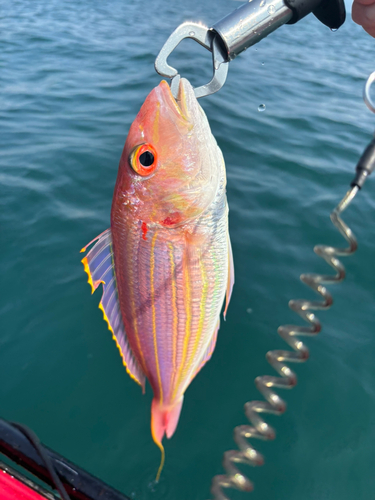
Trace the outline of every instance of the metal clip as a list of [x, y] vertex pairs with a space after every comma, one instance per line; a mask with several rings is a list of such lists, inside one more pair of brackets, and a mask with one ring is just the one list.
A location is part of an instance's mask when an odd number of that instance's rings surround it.
[[170, 36], [162, 48], [157, 57], [155, 63], [155, 70], [162, 76], [172, 79], [171, 84], [171, 90], [174, 97], [177, 98], [180, 76], [177, 70], [167, 63], [167, 58], [184, 38], [190, 38], [196, 41], [201, 45], [212, 53], [213, 67], [213, 77], [210, 82], [194, 89], [195, 97], [200, 98], [215, 93], [223, 86], [226, 80], [228, 70], [228, 66], [219, 44], [218, 36], [204, 25], [190, 22], [187, 22], [180, 25]]

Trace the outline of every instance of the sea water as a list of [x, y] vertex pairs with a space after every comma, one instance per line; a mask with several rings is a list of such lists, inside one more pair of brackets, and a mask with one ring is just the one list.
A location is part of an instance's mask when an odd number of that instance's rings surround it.
[[[161, 456], [150, 435], [151, 390], [148, 385], [145, 397], [126, 373], [98, 306], [100, 291], [91, 296], [78, 250], [109, 226], [111, 201], [119, 160], [128, 129], [147, 94], [160, 80], [153, 67], [156, 55], [171, 32], [183, 21], [196, 20], [211, 25], [239, 5], [229, 0], [204, 1], [118, 0], [103, 3], [96, 0], [4, 0], [1, 6], [0, 53], [0, 229], [1, 233], [0, 370], [0, 416], [29, 425], [47, 445], [136, 500], [208, 500], [211, 477], [222, 472], [222, 452], [235, 447], [232, 436], [234, 426], [247, 423], [242, 407], [246, 401], [261, 398], [253, 383], [255, 376], [274, 373], [264, 358], [267, 350], [286, 347], [277, 334], [279, 324], [303, 322], [287, 308], [290, 298], [316, 298], [298, 279], [302, 272], [330, 272], [330, 268], [312, 252], [314, 244], [346, 245], [329, 220], [329, 214], [348, 189], [358, 158], [373, 135], [375, 119], [362, 102], [362, 91], [366, 78], [374, 69], [375, 41], [350, 20], [335, 33], [310, 16], [295, 25], [284, 26], [230, 63], [228, 81], [219, 93], [201, 100], [226, 161], [230, 226], [237, 280], [226, 320], [222, 323], [214, 356], [187, 390], [178, 429], [172, 439], [166, 442], [166, 463], [159, 485], [153, 483]], [[318, 337], [306, 340], [312, 355], [306, 364], [295, 366], [299, 384], [291, 392], [279, 391], [289, 405], [283, 417], [265, 417], [277, 430], [276, 441], [253, 444], [265, 454], [266, 465], [257, 469], [242, 467], [255, 482], [254, 500], [347, 500], [372, 498], [375, 487], [375, 346], [374, 323], [375, 178], [370, 178], [344, 216], [359, 240], [358, 253], [344, 260], [348, 275], [342, 284], [330, 287], [335, 300], [331, 311], [318, 313], [324, 328]], [[207, 82], [211, 74], [210, 54], [194, 42], [185, 41], [170, 60], [195, 86]], [[248, 498], [243, 494], [229, 492], [230, 498]]]

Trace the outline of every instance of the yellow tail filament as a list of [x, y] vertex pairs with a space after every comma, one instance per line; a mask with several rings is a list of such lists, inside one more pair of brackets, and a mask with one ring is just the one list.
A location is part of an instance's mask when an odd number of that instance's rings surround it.
[[160, 443], [156, 442], [156, 443], [159, 448], [161, 452], [161, 460], [159, 468], [155, 480], [158, 484], [160, 477], [164, 464], [165, 460], [165, 453], [163, 445]]

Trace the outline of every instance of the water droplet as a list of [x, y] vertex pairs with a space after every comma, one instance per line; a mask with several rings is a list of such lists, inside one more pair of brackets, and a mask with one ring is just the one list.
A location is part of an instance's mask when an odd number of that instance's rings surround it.
[[264, 62], [261, 62], [261, 65], [264, 66]]
[[250, 308], [247, 308], [246, 311], [249, 315], [250, 314], [254, 311]]
[[258, 107], [258, 111], [261, 112], [265, 111], [266, 107], [266, 105], [264, 104], [260, 104]]
[[331, 31], [334, 32], [338, 31], [338, 28], [331, 28]]
[[251, 0], [249, 0], [249, 3], [253, 1]]
[[190, 31], [189, 34], [189, 36], [195, 36], [195, 32], [194, 31]]
[[266, 0], [262, 0], [259, 5], [261, 6], [259, 7], [263, 7], [266, 3]]
[[274, 5], [270, 5], [267, 10], [269, 11], [267, 12], [271, 15], [275, 13], [275, 9]]

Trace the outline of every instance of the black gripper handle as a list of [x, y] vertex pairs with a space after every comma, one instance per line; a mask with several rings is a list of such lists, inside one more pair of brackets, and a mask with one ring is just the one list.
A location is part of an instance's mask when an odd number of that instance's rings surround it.
[[356, 186], [361, 189], [363, 185], [368, 176], [371, 174], [375, 167], [375, 137], [372, 140], [365, 150], [358, 162], [356, 168], [356, 175], [351, 183], [352, 187]]
[[320, 21], [331, 29], [334, 30], [338, 29], [345, 22], [346, 16], [344, 0], [284, 0], [286, 5], [293, 11], [293, 17], [287, 24], [293, 24], [312, 12], [317, 18]]

